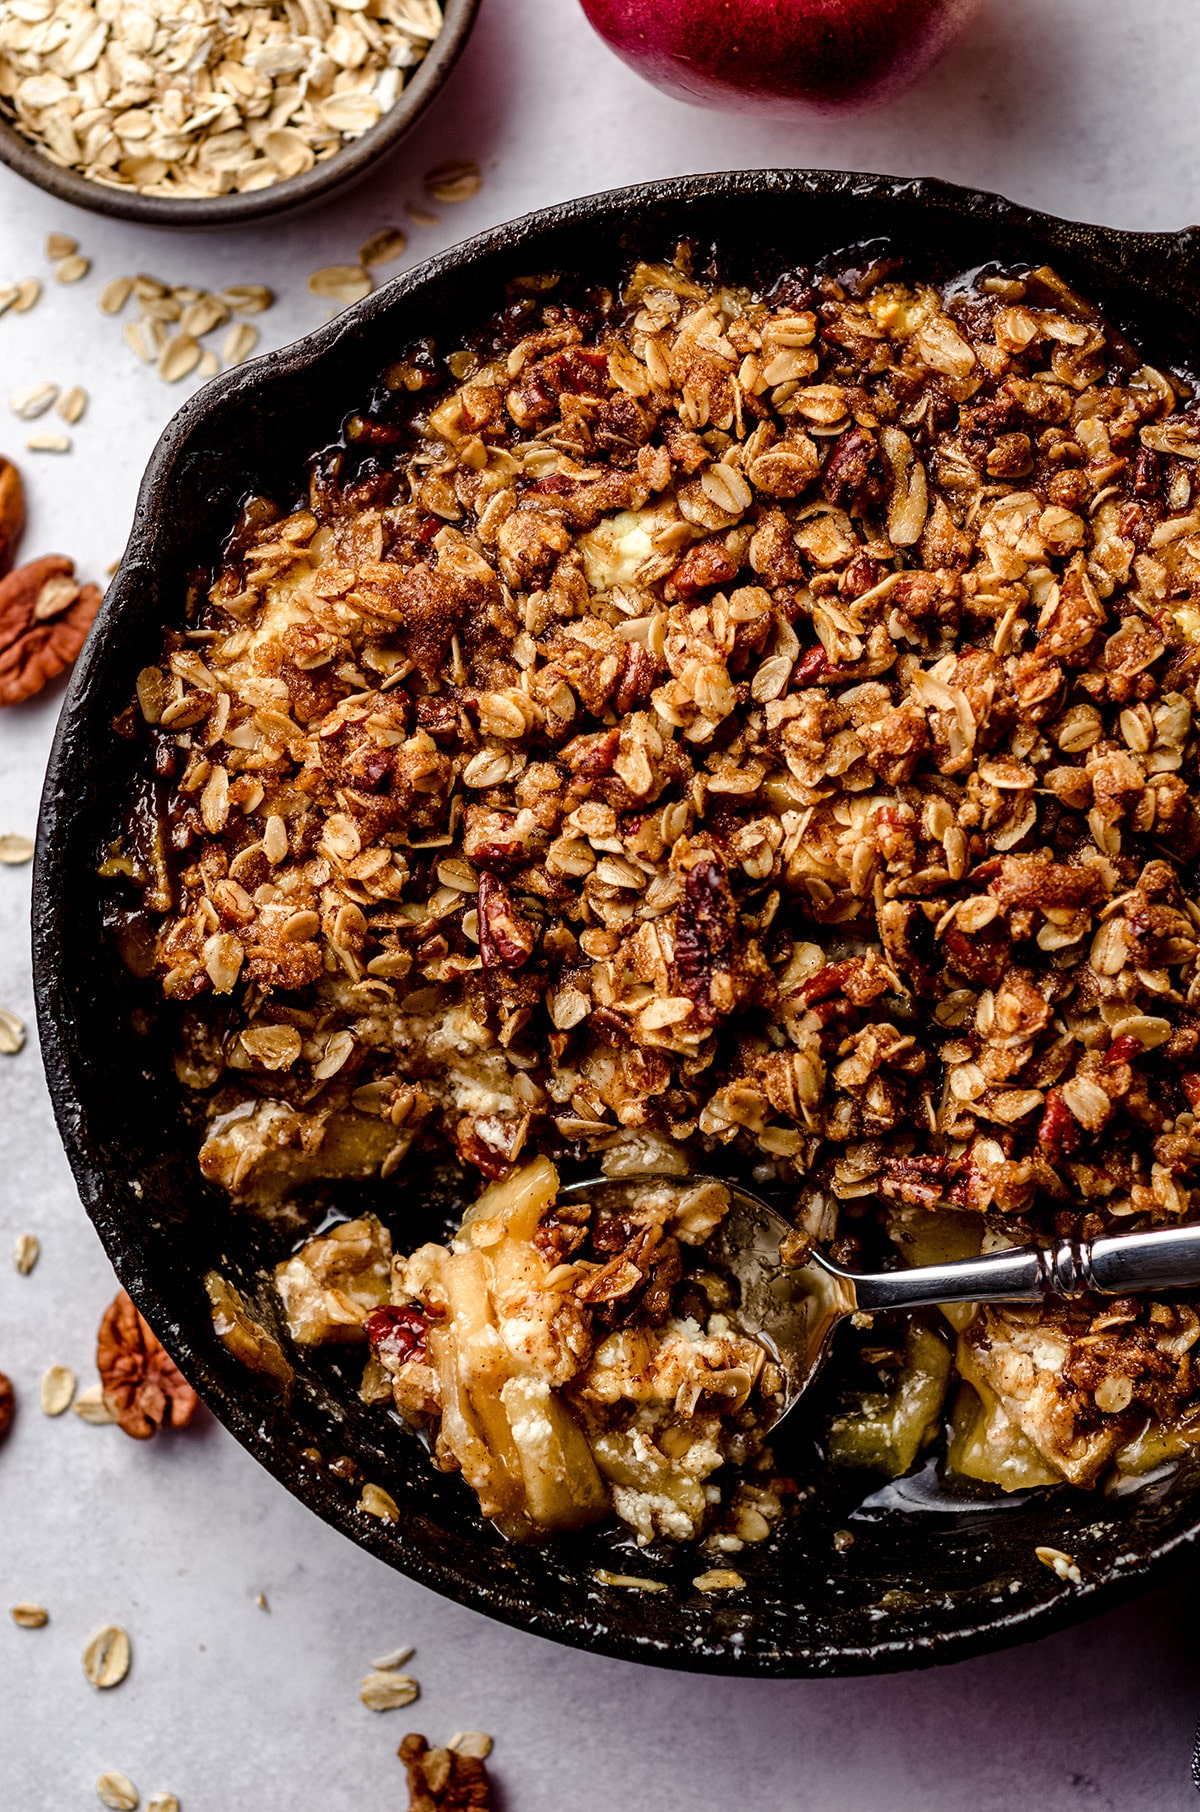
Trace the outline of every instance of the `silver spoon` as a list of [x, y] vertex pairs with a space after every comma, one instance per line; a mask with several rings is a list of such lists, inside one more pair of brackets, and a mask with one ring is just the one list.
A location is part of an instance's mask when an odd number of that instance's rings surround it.
[[608, 1208], [618, 1207], [649, 1187], [676, 1187], [681, 1193], [700, 1182], [717, 1181], [730, 1193], [730, 1210], [702, 1248], [706, 1267], [732, 1276], [741, 1289], [736, 1324], [770, 1353], [782, 1375], [782, 1389], [765, 1401], [767, 1429], [786, 1416], [817, 1377], [837, 1324], [849, 1315], [963, 1302], [1027, 1302], [1069, 1298], [1086, 1291], [1109, 1296], [1200, 1286], [1200, 1225], [1004, 1250], [973, 1258], [883, 1273], [850, 1272], [815, 1250], [803, 1267], [782, 1266], [779, 1242], [794, 1231], [781, 1215], [755, 1194], [724, 1178], [690, 1177], [683, 1179], [645, 1175], [621, 1180], [594, 1178], [567, 1186], [561, 1196], [585, 1196]]

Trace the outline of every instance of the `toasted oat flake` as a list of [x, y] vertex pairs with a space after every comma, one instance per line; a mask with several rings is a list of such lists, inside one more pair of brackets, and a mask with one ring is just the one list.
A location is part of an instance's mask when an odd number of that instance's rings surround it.
[[365, 297], [372, 290], [372, 281], [368, 273], [359, 265], [334, 265], [324, 267], [312, 273], [308, 280], [308, 288], [315, 296], [345, 304], [350, 304]]
[[60, 394], [60, 387], [55, 383], [43, 382], [29, 386], [11, 395], [9, 406], [13, 413], [26, 420], [34, 419], [43, 414], [51, 408]]
[[10, 1009], [0, 1007], [0, 1054], [16, 1055], [23, 1049], [27, 1037], [25, 1023]]
[[133, 291], [133, 280], [128, 277], [119, 277], [109, 281], [102, 289], [96, 302], [101, 312], [110, 315], [120, 314]]
[[128, 1673], [131, 1662], [131, 1647], [129, 1635], [121, 1626], [109, 1625], [97, 1630], [84, 1648], [82, 1659], [83, 1671], [90, 1684], [99, 1690], [108, 1690], [120, 1684]]
[[128, 1776], [116, 1770], [108, 1770], [101, 1774], [96, 1781], [96, 1793], [102, 1804], [116, 1812], [136, 1812], [139, 1805], [138, 1790]]
[[372, 1483], [368, 1483], [363, 1486], [360, 1498], [360, 1506], [366, 1513], [391, 1523], [396, 1523], [399, 1519], [399, 1509], [391, 1495], [381, 1487]]
[[81, 386], [71, 386], [60, 396], [55, 406], [59, 416], [70, 425], [78, 423], [85, 413], [89, 400], [87, 391]]
[[0, 838], [0, 865], [16, 866], [25, 864], [32, 859], [35, 849], [34, 839], [26, 835], [18, 833], [1, 833]]
[[231, 327], [222, 344], [222, 354], [228, 366], [235, 366], [244, 362], [254, 350], [259, 337], [257, 328], [250, 323], [242, 321]]
[[26, 437], [25, 445], [27, 450], [33, 452], [66, 453], [71, 451], [72, 442], [68, 436], [52, 430], [37, 430]]
[[40, 1242], [36, 1236], [27, 1232], [17, 1233], [13, 1243], [13, 1265], [18, 1274], [24, 1276], [30, 1275], [37, 1263], [40, 1252]]
[[42, 293], [42, 285], [37, 277], [23, 279], [18, 286], [16, 297], [12, 305], [15, 311], [19, 313], [27, 312], [35, 306]]
[[1080, 1569], [1072, 1556], [1056, 1547], [1040, 1545], [1034, 1549], [1037, 1560], [1054, 1571], [1060, 1580], [1076, 1584], [1082, 1584], [1082, 1575]]
[[387, 1654], [372, 1661], [371, 1665], [374, 1670], [381, 1671], [389, 1671], [401, 1668], [415, 1654], [415, 1649], [410, 1645], [402, 1645]]
[[221, 369], [220, 359], [216, 352], [210, 348], [205, 348], [197, 368], [197, 373], [203, 380], [207, 381], [218, 375]]
[[378, 230], [365, 241], [359, 250], [359, 261], [362, 266], [369, 267], [390, 262], [400, 256], [406, 248], [407, 237], [400, 228], [389, 227]]
[[91, 267], [90, 260], [81, 255], [76, 254], [63, 258], [54, 268], [54, 277], [60, 284], [69, 285], [77, 282], [87, 275]]
[[168, 1792], [157, 1792], [150, 1797], [146, 1803], [146, 1812], [180, 1812], [180, 1801], [174, 1793]]
[[105, 1399], [102, 1385], [94, 1383], [77, 1394], [72, 1406], [73, 1413], [88, 1426], [106, 1426], [115, 1424], [116, 1418], [109, 1409]]
[[416, 1680], [405, 1673], [390, 1669], [374, 1670], [360, 1681], [359, 1696], [363, 1705], [374, 1711], [384, 1711], [406, 1707], [419, 1696], [419, 1686]]
[[266, 1595], [260, 1591], [256, 1595], [254, 1600], [256, 1607], [265, 1612], [269, 1612], [270, 1608]]
[[158, 363], [158, 374], [165, 382], [174, 383], [189, 375], [196, 367], [200, 361], [203, 349], [195, 338], [181, 332], [164, 347]]
[[462, 160], [441, 165], [429, 171], [425, 178], [426, 188], [434, 199], [447, 203], [457, 203], [471, 199], [480, 189], [482, 181], [479, 166], [472, 160]]
[[439, 224], [440, 218], [437, 214], [417, 203], [409, 201], [405, 205], [405, 210], [411, 220], [418, 225], [429, 227]]
[[11, 1606], [10, 1615], [14, 1623], [22, 1628], [33, 1629], [44, 1627], [49, 1622], [49, 1614], [45, 1607], [33, 1601], [21, 1601]]
[[648, 1577], [625, 1574], [603, 1569], [596, 1569], [594, 1576], [598, 1583], [608, 1586], [622, 1587], [627, 1589], [654, 1592], [664, 1591], [668, 1589], [665, 1583]]
[[713, 1568], [694, 1578], [692, 1583], [695, 1588], [703, 1592], [711, 1592], [740, 1589], [744, 1587], [746, 1582], [742, 1576], [734, 1570], [726, 1568]]
[[78, 250], [78, 242], [71, 236], [57, 232], [51, 232], [46, 239], [46, 254], [51, 263], [57, 263], [75, 254]]
[[73, 1371], [65, 1366], [56, 1364], [49, 1367], [42, 1376], [40, 1387], [40, 1402], [43, 1412], [49, 1417], [57, 1417], [63, 1414], [71, 1405], [76, 1390], [76, 1377]]

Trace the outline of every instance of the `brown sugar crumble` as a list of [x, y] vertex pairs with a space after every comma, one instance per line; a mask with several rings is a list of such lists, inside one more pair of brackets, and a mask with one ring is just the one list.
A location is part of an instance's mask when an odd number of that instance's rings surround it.
[[[526, 283], [469, 347], [410, 346], [293, 508], [250, 498], [209, 587], [197, 593], [118, 728], [145, 741], [157, 809], [133, 814], [102, 871], [139, 889], [121, 940], [178, 1013], [177, 1073], [204, 1106], [203, 1174], [238, 1200], [270, 1207], [319, 1179], [402, 1176], [423, 1152], [447, 1151], [494, 1189], [455, 1241], [392, 1261], [389, 1233], [370, 1218], [321, 1234], [279, 1267], [280, 1288], [295, 1338], [371, 1341], [364, 1394], [439, 1430], [438, 1463], [461, 1467], [489, 1512], [528, 1530], [570, 1525], [569, 1507], [537, 1512], [509, 1441], [523, 1414], [576, 1478], [575, 1521], [616, 1508], [643, 1538], [696, 1535], [714, 1515], [710, 1471], [756, 1453], [741, 1384], [723, 1401], [702, 1372], [756, 1371], [747, 1355], [700, 1348], [740, 1338], [715, 1301], [683, 1300], [679, 1226], [659, 1204], [619, 1229], [572, 1220], [555, 1201], [555, 1165], [678, 1178], [740, 1166], [795, 1206], [796, 1246], [919, 1261], [1032, 1240], [1176, 1223], [1200, 1206], [1196, 708], [1200, 675], [1200, 416], [1182, 382], [1151, 366], [1052, 270], [992, 271], [943, 285], [886, 260], [867, 273], [790, 274], [764, 294], [694, 273], [685, 247], [671, 263], [637, 265], [614, 291], [573, 296], [553, 277]], [[1196, 1309], [1188, 1296], [984, 1310], [863, 1335], [885, 1388], [839, 1419], [834, 1450], [902, 1471], [938, 1428], [956, 1375], [948, 1458], [958, 1472], [1012, 1488], [1146, 1470], [1200, 1435]], [[674, 1354], [670, 1395], [635, 1389], [631, 1359], [599, 1416], [597, 1355], [634, 1335]], [[494, 1314], [519, 1283], [544, 1343], [501, 1319], [501, 1376], [470, 1370], [467, 1295]], [[762, 1540], [779, 1500], [742, 1520]]]

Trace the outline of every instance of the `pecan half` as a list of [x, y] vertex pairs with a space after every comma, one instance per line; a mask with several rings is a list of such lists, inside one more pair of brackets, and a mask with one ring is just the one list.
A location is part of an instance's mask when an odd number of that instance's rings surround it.
[[431, 1748], [424, 1736], [410, 1732], [401, 1743], [397, 1754], [406, 1768], [410, 1800], [408, 1812], [492, 1812], [493, 1796], [486, 1764], [479, 1758], [462, 1754], [451, 1748]]
[[192, 1420], [198, 1399], [126, 1293], [122, 1290], [104, 1313], [97, 1337], [97, 1364], [103, 1387], [105, 1405], [128, 1436], [148, 1440], [165, 1423], [182, 1428]]
[[25, 520], [25, 504], [23, 484], [17, 469], [7, 458], [0, 456], [0, 575], [5, 574], [12, 565]]
[[[62, 580], [73, 580], [74, 563], [62, 556], [49, 555], [18, 568], [0, 580], [0, 706], [18, 703], [32, 696], [75, 661], [101, 603], [101, 593], [95, 585], [83, 585], [66, 608], [59, 608]], [[49, 616], [37, 614], [44, 599], [55, 607]]]

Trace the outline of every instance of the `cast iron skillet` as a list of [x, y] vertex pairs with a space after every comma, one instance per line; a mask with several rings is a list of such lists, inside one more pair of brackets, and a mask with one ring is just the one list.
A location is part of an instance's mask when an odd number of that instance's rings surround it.
[[[816, 1472], [819, 1489], [786, 1519], [776, 1540], [736, 1556], [745, 1591], [704, 1595], [690, 1582], [709, 1562], [688, 1551], [639, 1553], [602, 1533], [539, 1548], [508, 1545], [478, 1519], [462, 1481], [435, 1473], [416, 1442], [379, 1410], [363, 1411], [355, 1396], [356, 1368], [294, 1351], [298, 1382], [289, 1409], [227, 1355], [213, 1334], [200, 1275], [214, 1263], [269, 1315], [260, 1273], [296, 1236], [229, 1211], [202, 1182], [163, 1045], [135, 1029], [154, 1001], [110, 956], [101, 926], [102, 885], [92, 877], [131, 758], [111, 727], [142, 666], [156, 657], [162, 624], [179, 618], [186, 574], [211, 559], [248, 489], [292, 497], [307, 451], [327, 442], [406, 339], [431, 331], [445, 348], [502, 302], [506, 279], [557, 268], [615, 279], [632, 258], [668, 254], [681, 236], [716, 250], [726, 275], [754, 280], [882, 234], [944, 269], [965, 270], [991, 260], [1052, 262], [1160, 361], [1188, 365], [1200, 335], [1200, 250], [1196, 233], [1131, 234], [1066, 222], [940, 183], [821, 172], [765, 171], [678, 179], [579, 200], [495, 229], [412, 270], [302, 342], [216, 380], [183, 407], [160, 440], [143, 484], [130, 545], [69, 687], [44, 788], [34, 895], [35, 973], [42, 1047], [56, 1115], [82, 1197], [122, 1281], [207, 1403], [243, 1445], [314, 1511], [400, 1571], [496, 1618], [580, 1647], [683, 1669], [786, 1676], [882, 1671], [947, 1661], [1048, 1632], [1128, 1595], [1200, 1534], [1200, 1458], [1118, 1500], [1065, 1490], [953, 1503], [939, 1490], [932, 1468], [861, 1501], [870, 1486]], [[435, 1231], [446, 1203], [436, 1178], [403, 1173], [386, 1191], [385, 1213], [414, 1240]], [[402, 1512], [393, 1527], [356, 1508], [362, 1478], [386, 1484]], [[1082, 1568], [1083, 1586], [1064, 1584], [1033, 1555], [1039, 1542], [1068, 1551]], [[598, 1582], [599, 1568], [665, 1581], [655, 1595]], [[361, 1472], [347, 1481], [328, 1467], [349, 1455]], [[368, 1197], [343, 1188], [338, 1204], [355, 1211]], [[843, 1527], [856, 1537], [845, 1553], [831, 1539]]]

